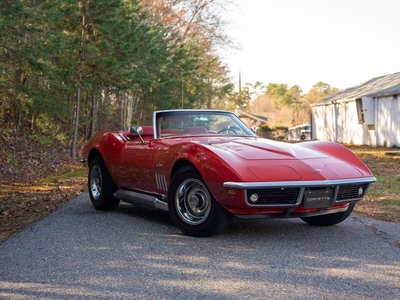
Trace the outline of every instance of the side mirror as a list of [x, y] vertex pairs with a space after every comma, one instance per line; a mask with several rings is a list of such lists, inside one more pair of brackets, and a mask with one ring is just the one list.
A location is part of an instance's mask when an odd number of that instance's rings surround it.
[[130, 128], [130, 131], [131, 135], [136, 136], [141, 136], [143, 132], [143, 128], [140, 126], [134, 126]]
[[143, 145], [145, 143], [141, 135], [142, 135], [143, 132], [143, 128], [140, 126], [134, 126], [130, 128], [130, 132], [132, 136], [138, 136], [140, 139]]
[[258, 126], [253, 126], [250, 128], [253, 133], [257, 135], [258, 131]]

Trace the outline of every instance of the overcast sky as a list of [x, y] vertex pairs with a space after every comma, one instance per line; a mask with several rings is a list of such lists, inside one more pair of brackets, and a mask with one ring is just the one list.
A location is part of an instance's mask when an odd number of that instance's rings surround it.
[[237, 82], [239, 69], [242, 75], [242, 84], [259, 81], [264, 84], [273, 83], [285, 83], [291, 86], [297, 84], [306, 92], [316, 83], [321, 81], [341, 89], [359, 84], [372, 78], [400, 71], [400, 0], [235, 0], [238, 6], [229, 12], [228, 20], [231, 24], [228, 34], [241, 49], [225, 55], [225, 60], [232, 72], [233, 80]]

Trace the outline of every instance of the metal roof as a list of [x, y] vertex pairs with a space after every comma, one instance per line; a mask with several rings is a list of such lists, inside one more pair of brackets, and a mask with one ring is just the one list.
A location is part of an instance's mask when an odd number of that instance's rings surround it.
[[236, 115], [240, 117], [243, 116], [250, 118], [256, 121], [261, 121], [259, 122], [267, 123], [268, 119], [267, 117], [253, 114], [251, 114], [239, 109], [236, 109], [235, 112]]
[[400, 72], [395, 73], [379, 77], [373, 78], [359, 85], [352, 87], [348, 88], [318, 102], [311, 104], [311, 106], [316, 106], [329, 104], [333, 102], [340, 102], [353, 101], [356, 99], [364, 97], [377, 97], [392, 96], [400, 94]]

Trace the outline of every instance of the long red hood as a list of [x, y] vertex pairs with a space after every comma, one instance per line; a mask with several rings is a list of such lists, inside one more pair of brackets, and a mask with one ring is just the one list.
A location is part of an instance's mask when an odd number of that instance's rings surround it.
[[299, 145], [277, 142], [265, 139], [255, 138], [233, 137], [235, 138], [215, 138], [204, 138], [198, 139], [199, 142], [214, 147], [228, 151], [237, 155], [246, 160], [278, 160], [299, 159], [326, 158], [330, 156], [317, 150]]
[[217, 154], [236, 170], [243, 170], [239, 173], [244, 174], [243, 167], [255, 175], [258, 179], [267, 181], [284, 180], [314, 180], [348, 178], [358, 178], [372, 175], [363, 162], [359, 158], [346, 148], [339, 144], [330, 142], [313, 142], [294, 144], [290, 144], [254, 137], [249, 138], [245, 137], [200, 137], [198, 138], [192, 138], [192, 142], [201, 144]]

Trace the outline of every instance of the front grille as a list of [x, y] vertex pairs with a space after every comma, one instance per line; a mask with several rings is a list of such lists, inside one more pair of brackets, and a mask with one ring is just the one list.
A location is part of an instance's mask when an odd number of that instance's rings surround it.
[[[300, 188], [279, 188], [257, 189], [248, 189], [246, 197], [247, 203], [252, 206], [257, 206], [261, 205], [263, 206], [274, 205], [272, 206], [282, 205], [284, 206], [289, 205], [291, 206], [296, 204], [298, 200]], [[254, 194], [258, 194], [258, 200], [255, 202], [251, 201], [250, 198]]]
[[247, 189], [245, 193], [246, 202], [249, 206], [280, 207], [296, 207], [306, 202], [305, 197], [311, 198], [311, 196], [318, 197], [328, 196], [332, 199], [326, 203], [317, 203], [326, 207], [330, 203], [333, 205], [340, 202], [357, 201], [362, 199], [366, 193], [369, 183], [357, 184], [351, 183], [353, 184], [329, 185], [322, 185], [314, 186], [310, 185], [301, 187], [302, 186], [294, 187], [271, 187], [259, 188], [261, 187]]
[[338, 192], [336, 201], [346, 201], [356, 199], [360, 199], [365, 195], [368, 185], [369, 184], [359, 184], [357, 185], [344, 185], [340, 186]]

